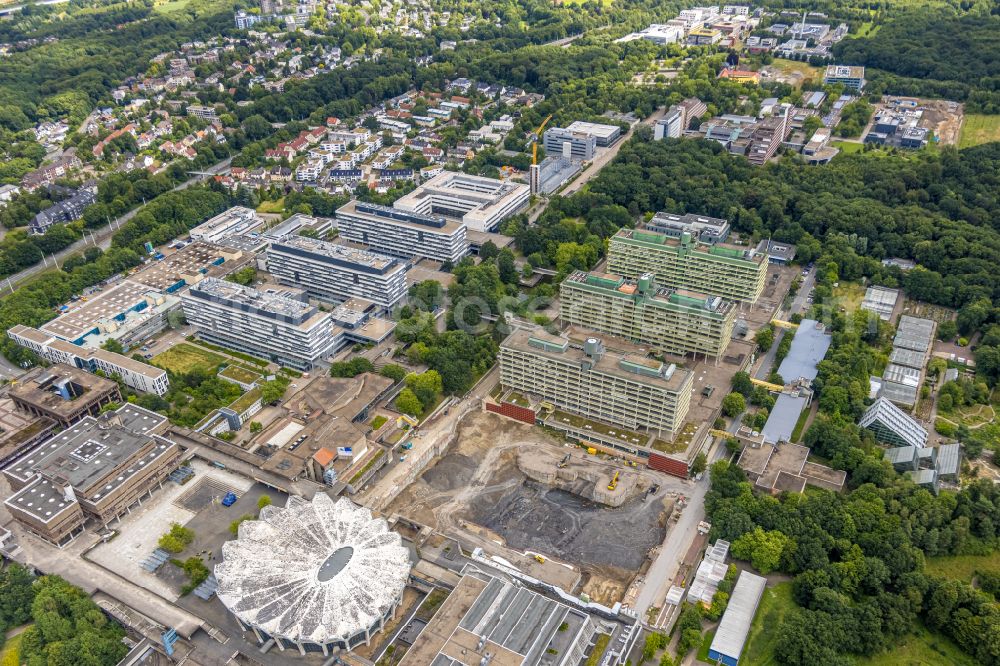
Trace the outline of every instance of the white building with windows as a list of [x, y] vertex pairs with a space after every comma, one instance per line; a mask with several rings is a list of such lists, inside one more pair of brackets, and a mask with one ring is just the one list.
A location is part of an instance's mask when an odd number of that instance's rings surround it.
[[268, 271], [281, 283], [303, 289], [311, 296], [324, 301], [339, 302], [356, 297], [375, 303], [385, 309], [392, 307], [406, 295], [405, 263], [400, 260], [376, 253], [357, 249], [338, 242], [329, 242], [303, 236], [291, 235], [274, 242], [267, 251]]
[[406, 211], [379, 205], [353, 200], [336, 211], [336, 223], [342, 238], [364, 245], [377, 252], [401, 258], [427, 258], [435, 261], [455, 263], [468, 253], [469, 248], [466, 225], [443, 217]]
[[399, 210], [426, 215], [437, 215], [458, 221], [473, 230], [483, 232], [495, 231], [502, 221], [524, 209], [528, 205], [530, 191], [527, 185], [449, 171], [444, 171], [396, 201], [393, 206]]
[[271, 285], [256, 289], [212, 278], [206, 278], [183, 294], [182, 304], [187, 321], [196, 327], [198, 336], [212, 343], [299, 369], [310, 370], [321, 359], [337, 350], [344, 343], [342, 330], [335, 326], [330, 314], [307, 303], [301, 290]]
[[216, 243], [227, 236], [246, 233], [259, 226], [262, 222], [254, 210], [246, 207], [236, 206], [210, 219], [194, 228], [190, 232], [191, 239], [212, 243]]

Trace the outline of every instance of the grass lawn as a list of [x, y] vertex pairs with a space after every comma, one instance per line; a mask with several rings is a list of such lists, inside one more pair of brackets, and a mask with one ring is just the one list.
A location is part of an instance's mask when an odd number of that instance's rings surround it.
[[0, 650], [0, 666], [17, 666], [20, 662], [20, 646], [24, 633], [20, 633], [6, 641], [2, 650]]
[[975, 666], [976, 662], [965, 653], [961, 651], [955, 643], [943, 635], [920, 626], [916, 633], [904, 637], [899, 645], [884, 653], [868, 658], [857, 658], [854, 663], [861, 666]]
[[840, 282], [838, 287], [834, 288], [832, 294], [834, 301], [838, 307], [844, 308], [846, 312], [851, 313], [857, 311], [860, 306], [865, 294], [865, 288], [858, 283], [848, 282]]
[[706, 663], [714, 663], [709, 660], [708, 653], [712, 642], [716, 633], [716, 629], [714, 629], [705, 633], [702, 643], [698, 649], [696, 657], [698, 661]]
[[865, 146], [861, 143], [858, 143], [845, 141], [831, 140], [830, 145], [839, 149], [842, 154], [849, 154], [862, 152]]
[[284, 211], [284, 199], [283, 197], [275, 201], [265, 201], [260, 203], [256, 210], [259, 213], [274, 213], [279, 214]]
[[242, 366], [230, 365], [225, 368], [219, 375], [242, 383], [249, 384], [261, 379], [260, 374]]
[[1000, 141], [1000, 115], [966, 114], [959, 139], [959, 148], [965, 148], [993, 141]]
[[801, 412], [792, 433], [791, 438], [791, 442], [799, 442], [802, 435], [805, 424], [811, 412], [811, 410], [807, 408]]
[[211, 372], [219, 365], [227, 361], [224, 356], [189, 343], [181, 343], [155, 356], [151, 359], [154, 364], [175, 373], [186, 373], [199, 367]]
[[882, 24], [876, 25], [870, 22], [862, 23], [854, 33], [853, 37], [872, 37], [880, 31], [881, 25]]
[[792, 596], [792, 582], [784, 582], [765, 589], [751, 628], [740, 663], [749, 666], [769, 666], [777, 663], [774, 657], [774, 650], [777, 642], [778, 630], [785, 617], [795, 606]]
[[926, 558], [925, 570], [928, 575], [947, 578], [971, 583], [975, 572], [979, 570], [1000, 574], [1000, 552], [994, 552], [993, 554], [984, 556], [966, 555]]

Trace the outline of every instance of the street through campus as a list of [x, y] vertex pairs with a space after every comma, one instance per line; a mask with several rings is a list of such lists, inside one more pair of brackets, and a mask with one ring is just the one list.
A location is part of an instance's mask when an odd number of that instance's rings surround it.
[[[96, 231], [85, 230], [84, 237], [54, 254], [45, 256], [41, 261], [3, 280], [0, 285], [10, 293], [29, 278], [41, 272], [57, 266], [66, 258], [91, 246], [96, 246], [106, 251], [110, 246], [112, 238], [117, 231], [137, 214], [149, 201], [116, 218], [107, 225]], [[229, 168], [232, 158], [228, 158], [206, 169], [203, 173], [195, 175], [171, 189], [171, 191], [179, 191], [208, 178], [207, 174], [217, 175]]]

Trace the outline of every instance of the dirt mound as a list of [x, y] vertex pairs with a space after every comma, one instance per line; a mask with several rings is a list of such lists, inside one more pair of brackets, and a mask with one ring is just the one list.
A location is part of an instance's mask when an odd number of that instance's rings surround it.
[[428, 485], [438, 491], [448, 491], [460, 488], [468, 484], [479, 464], [471, 457], [456, 453], [448, 453], [438, 463], [426, 471], [421, 478]]

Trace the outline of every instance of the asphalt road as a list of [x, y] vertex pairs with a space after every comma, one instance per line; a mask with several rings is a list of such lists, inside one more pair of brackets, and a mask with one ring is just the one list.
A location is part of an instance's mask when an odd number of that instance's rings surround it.
[[[4, 289], [8, 289], [12, 292], [19, 284], [36, 274], [52, 267], [54, 262], [57, 265], [72, 254], [85, 250], [87, 247], [95, 245], [103, 249], [109, 248], [112, 236], [122, 225], [134, 217], [142, 207], [138, 207], [113, 220], [109, 225], [95, 232], [88, 231], [83, 238], [53, 255], [49, 255], [44, 260], [17, 273], [4, 280], [0, 284]], [[205, 170], [214, 174], [220, 173], [227, 170], [232, 158], [228, 158]], [[207, 176], [199, 175], [194, 176], [173, 188], [172, 191], [182, 190], [197, 182], [204, 180]]]

